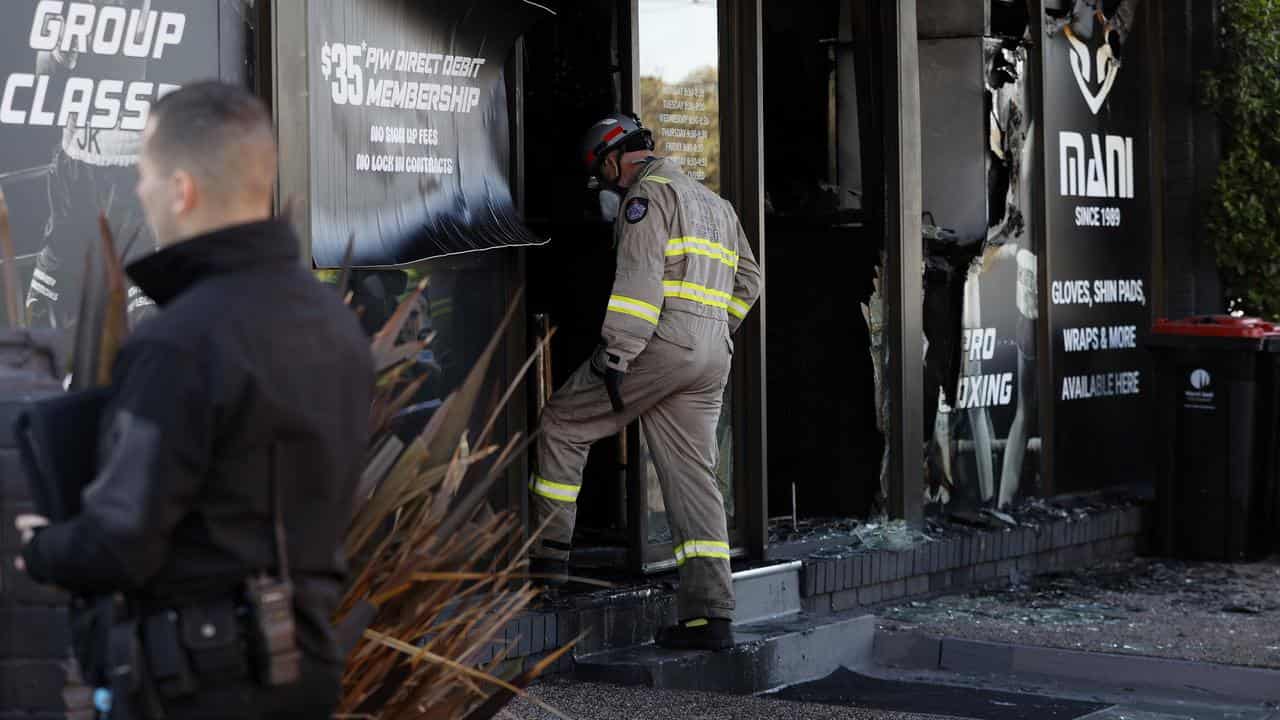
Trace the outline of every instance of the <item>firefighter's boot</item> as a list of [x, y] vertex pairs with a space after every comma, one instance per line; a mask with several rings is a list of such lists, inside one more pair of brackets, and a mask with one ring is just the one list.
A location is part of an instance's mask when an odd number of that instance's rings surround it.
[[734, 647], [734, 640], [730, 620], [722, 618], [697, 618], [658, 630], [655, 640], [657, 645], [671, 649], [684, 649], [717, 651]]

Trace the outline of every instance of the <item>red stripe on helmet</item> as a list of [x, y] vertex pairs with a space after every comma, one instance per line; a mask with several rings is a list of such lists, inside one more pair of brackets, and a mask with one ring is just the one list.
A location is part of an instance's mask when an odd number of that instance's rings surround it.
[[604, 135], [602, 142], [607, 143], [625, 132], [625, 131], [621, 126], [617, 126]]

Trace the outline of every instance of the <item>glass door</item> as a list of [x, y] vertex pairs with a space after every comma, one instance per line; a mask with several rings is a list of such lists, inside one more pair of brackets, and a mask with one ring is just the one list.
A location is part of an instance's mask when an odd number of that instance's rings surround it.
[[[686, 174], [718, 193], [721, 189], [720, 166], [721, 153], [720, 4], [717, 0], [635, 0], [636, 49], [635, 67], [639, 77], [636, 109], [644, 124], [653, 130], [657, 154], [678, 162]], [[629, 494], [640, 499], [630, 504], [634, 544], [640, 548], [636, 556], [643, 572], [655, 572], [675, 567], [671, 533], [657, 475], [641, 427], [631, 427], [627, 444], [636, 450], [630, 465]], [[737, 522], [737, 508], [741, 506], [742, 484], [734, 472], [733, 390], [735, 383], [728, 383], [717, 431], [718, 455], [717, 476], [728, 519], [730, 544], [735, 554], [743, 554], [743, 523]]]

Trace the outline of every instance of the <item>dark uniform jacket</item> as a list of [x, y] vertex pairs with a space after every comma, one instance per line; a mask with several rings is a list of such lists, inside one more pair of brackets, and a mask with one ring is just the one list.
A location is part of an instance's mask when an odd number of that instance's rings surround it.
[[299, 640], [304, 650], [329, 660], [335, 650], [328, 624], [346, 568], [343, 539], [365, 448], [373, 377], [369, 345], [354, 314], [299, 263], [298, 239], [285, 223], [269, 221], [225, 228], [166, 248], [128, 267], [130, 276], [164, 311], [136, 329], [122, 349], [114, 366], [113, 395], [105, 413], [96, 478], [83, 494], [84, 510], [76, 519], [41, 530], [25, 552], [31, 576], [86, 595], [125, 591], [145, 607], [181, 607], [235, 593], [248, 575], [276, 567], [268, 478], [275, 458], [291, 573], [298, 582]]

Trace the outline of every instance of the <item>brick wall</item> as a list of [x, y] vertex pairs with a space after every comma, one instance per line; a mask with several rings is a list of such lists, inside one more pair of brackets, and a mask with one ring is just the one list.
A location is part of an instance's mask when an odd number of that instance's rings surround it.
[[[1103, 560], [1129, 558], [1138, 552], [1147, 522], [1145, 507], [1120, 507], [1046, 521], [1035, 527], [985, 531], [926, 543], [909, 551], [864, 550], [839, 559], [805, 559], [800, 576], [803, 610], [815, 616], [854, 610], [900, 599], [946, 593], [989, 584], [1009, 584], [1010, 578], [1084, 567]], [[573, 672], [573, 657], [649, 642], [656, 628], [676, 621], [674, 593], [653, 593], [636, 600], [586, 607], [530, 611], [508, 624], [502, 644], [512, 648], [506, 657], [531, 664], [586, 631], [578, 646], [546, 674]]]
[[805, 560], [801, 578], [801, 592], [805, 611], [821, 615], [913, 597], [953, 591], [989, 584], [1008, 584], [1011, 578], [1084, 567], [1100, 561], [1133, 556], [1137, 552], [1144, 527], [1144, 508], [1127, 506], [1043, 523], [1037, 527], [987, 531], [927, 543], [908, 551], [864, 551], [839, 559]]

